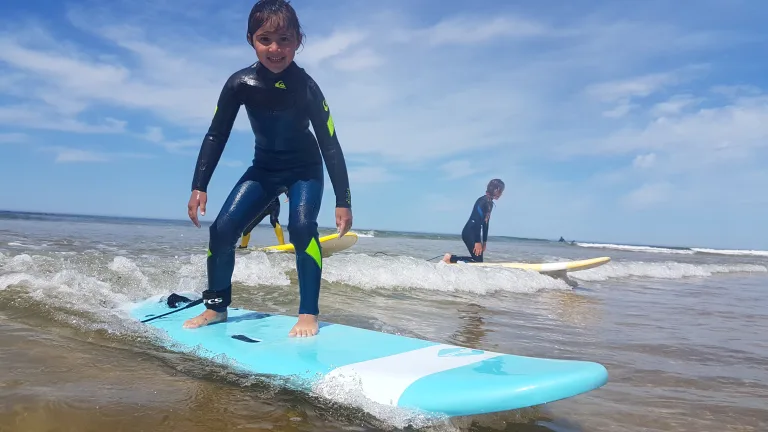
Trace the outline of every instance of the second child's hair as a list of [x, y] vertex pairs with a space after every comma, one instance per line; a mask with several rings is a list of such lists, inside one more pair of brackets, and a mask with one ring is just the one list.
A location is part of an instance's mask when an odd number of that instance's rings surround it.
[[294, 32], [301, 46], [305, 37], [296, 13], [288, 0], [259, 0], [254, 4], [249, 15], [248, 20], [247, 35], [248, 43], [252, 45], [253, 36], [263, 25], [268, 25]]
[[500, 192], [504, 192], [505, 186], [504, 182], [500, 179], [492, 179], [488, 184], [487, 186], [486, 193], [490, 195], [493, 195], [496, 191]]

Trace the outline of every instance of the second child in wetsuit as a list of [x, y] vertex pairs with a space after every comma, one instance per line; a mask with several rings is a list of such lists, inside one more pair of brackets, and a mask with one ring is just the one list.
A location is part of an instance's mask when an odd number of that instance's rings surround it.
[[241, 242], [239, 248], [243, 249], [248, 247], [251, 232], [268, 214], [270, 217], [270, 222], [275, 232], [279, 244], [281, 245], [285, 244], [284, 239], [283, 231], [278, 219], [280, 211], [280, 203], [278, 197], [275, 198], [264, 211], [255, 218], [245, 229], [242, 235]]
[[505, 185], [503, 181], [499, 179], [493, 179], [488, 183], [485, 195], [478, 198], [474, 204], [471, 214], [462, 232], [462, 238], [471, 256], [457, 256], [446, 253], [442, 261], [448, 263], [455, 263], [459, 261], [470, 262], [483, 262], [483, 254], [486, 249], [490, 216], [493, 208], [493, 200], [498, 200], [504, 191]]
[[234, 268], [236, 243], [248, 224], [276, 197], [285, 192], [289, 197], [289, 236], [295, 248], [300, 297], [297, 324], [288, 332], [289, 336], [313, 336], [318, 333], [319, 295], [322, 267], [322, 256], [318, 233], [317, 217], [321, 206], [324, 179], [323, 164], [324, 160], [336, 197], [336, 224], [341, 237], [352, 227], [351, 197], [345, 161], [328, 105], [317, 83], [293, 61], [297, 49], [301, 44], [303, 33], [294, 9], [286, 0], [259, 0], [253, 7], [248, 18], [247, 41], [256, 51], [257, 62], [232, 74], [223, 86], [211, 124], [202, 144], [195, 169], [188, 209], [189, 218], [199, 227], [197, 208], [204, 216], [208, 184], [224, 149], [240, 107], [244, 104], [255, 138], [255, 151], [252, 164], [238, 181], [223, 204], [220, 212], [211, 226], [207, 264], [208, 285], [202, 296], [206, 311], [184, 323], [184, 328], [195, 328], [227, 320], [227, 308], [231, 302], [232, 276]]

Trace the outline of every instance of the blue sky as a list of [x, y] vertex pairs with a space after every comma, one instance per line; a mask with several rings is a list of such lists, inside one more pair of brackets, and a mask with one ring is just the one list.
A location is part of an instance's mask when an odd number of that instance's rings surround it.
[[[329, 102], [350, 171], [355, 228], [460, 233], [473, 204], [491, 178], [501, 177], [508, 186], [491, 220], [491, 235], [736, 248], [768, 248], [764, 225], [768, 217], [767, 171], [768, 121], [764, 18], [768, 13], [765, 2], [744, 0], [663, 2], [565, 1], [542, 2], [397, 0], [382, 2], [293, 0], [308, 38], [296, 61], [318, 81]], [[2, 2], [0, 12], [0, 208], [6, 209], [184, 219], [196, 156], [222, 86], [230, 74], [256, 60], [244, 37], [251, 1], [176, 0], [50, 1]], [[213, 220], [228, 192], [252, 159], [253, 137], [243, 110], [210, 186], [207, 221]], [[333, 226], [333, 191], [327, 179], [320, 225]]]

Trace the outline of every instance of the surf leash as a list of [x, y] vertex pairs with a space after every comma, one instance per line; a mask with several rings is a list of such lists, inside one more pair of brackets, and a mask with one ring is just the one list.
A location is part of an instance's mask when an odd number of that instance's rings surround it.
[[166, 313], [142, 320], [141, 322], [144, 323], [187, 309], [198, 305], [203, 303], [203, 298], [193, 301], [186, 297], [173, 293], [172, 293], [166, 301], [169, 307], [173, 308], [177, 307], [179, 303], [190, 302], [190, 303], [183, 307]]
[[[397, 256], [384, 252], [376, 252], [373, 254], [374, 256], [378, 255], [393, 256]], [[445, 255], [438, 255], [438, 256], [425, 260], [429, 262], [438, 258], [441, 258]]]

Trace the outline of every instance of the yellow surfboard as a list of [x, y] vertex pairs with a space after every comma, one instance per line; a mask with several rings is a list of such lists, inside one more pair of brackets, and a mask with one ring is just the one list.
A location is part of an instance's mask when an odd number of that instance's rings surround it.
[[[335, 253], [352, 247], [358, 241], [358, 235], [353, 232], [349, 232], [339, 239], [338, 234], [331, 234], [319, 238], [323, 257], [327, 257]], [[287, 243], [283, 245], [277, 245], [266, 247], [256, 249], [262, 251], [274, 251], [291, 253], [295, 253], [294, 245], [290, 243]]]
[[610, 257], [599, 257], [590, 259], [548, 263], [525, 263], [499, 262], [465, 263], [475, 266], [512, 268], [523, 269], [536, 271], [541, 273], [560, 272], [568, 272], [584, 270], [594, 268], [608, 263], [611, 259]]

